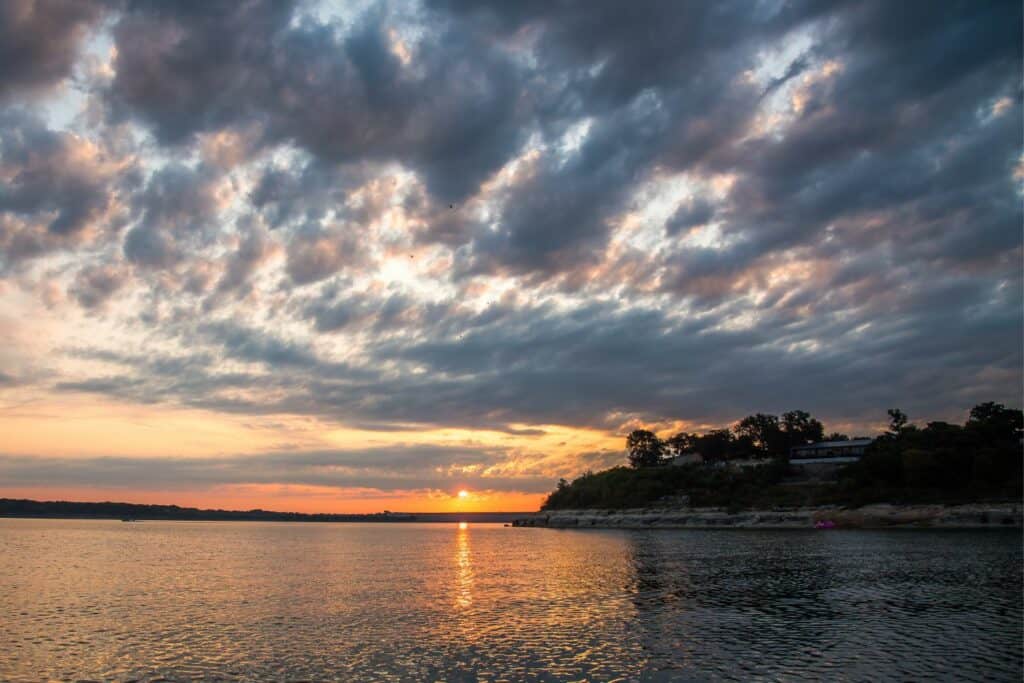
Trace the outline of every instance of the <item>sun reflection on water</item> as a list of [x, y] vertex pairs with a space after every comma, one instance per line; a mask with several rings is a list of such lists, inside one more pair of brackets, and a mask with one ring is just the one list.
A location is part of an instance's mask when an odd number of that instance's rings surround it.
[[469, 526], [466, 522], [460, 522], [457, 528], [455, 561], [457, 570], [456, 581], [456, 606], [463, 609], [470, 607], [472, 603], [473, 573], [472, 561], [470, 549]]

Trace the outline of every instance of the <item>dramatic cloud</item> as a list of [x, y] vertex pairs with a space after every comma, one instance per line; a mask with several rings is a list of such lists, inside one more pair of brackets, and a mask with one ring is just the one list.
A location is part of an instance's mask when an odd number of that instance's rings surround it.
[[289, 3], [272, 0], [237, 4], [204, 3], [179, 13], [159, 4], [140, 5], [125, 14], [114, 30], [118, 48], [116, 74], [109, 97], [118, 112], [143, 118], [162, 142], [181, 144], [195, 134], [243, 124], [260, 125], [267, 140], [293, 141], [317, 156], [336, 163], [401, 160], [421, 171], [432, 190], [445, 199], [459, 199], [469, 194], [514, 151], [522, 137], [523, 121], [517, 120], [518, 81], [514, 64], [499, 51], [487, 49], [484, 38], [441, 21], [416, 28], [434, 33], [414, 63], [402, 35], [389, 25], [394, 18], [384, 9], [371, 9], [343, 36], [336, 27], [297, 19]]
[[100, 18], [104, 3], [91, 0], [6, 0], [0, 7], [0, 101], [9, 100], [17, 93], [31, 94], [56, 83], [71, 72], [81, 42], [89, 28]]
[[10, 268], [22, 261], [56, 249], [78, 245], [117, 230], [122, 223], [121, 195], [130, 188], [134, 177], [134, 160], [128, 155], [120, 155], [106, 145], [72, 133], [51, 130], [35, 116], [18, 110], [0, 111], [0, 177], [5, 180], [0, 192], [0, 268]]
[[[0, 395], [7, 405], [89, 405], [201, 414], [210, 434], [195, 458], [177, 458], [173, 444], [151, 450], [154, 486], [284, 485], [446, 491], [454, 471], [478, 489], [536, 494], [555, 478], [613, 462], [626, 424], [720, 426], [751, 412], [806, 408], [827, 422], [870, 432], [894, 405], [921, 419], [956, 419], [982, 399], [1021, 405], [1024, 124], [1020, 2], [764, 2], [530, 3], [411, 0], [366, 5], [256, 0], [232, 3], [12, 2], [0, 9]], [[142, 485], [149, 457], [126, 446], [109, 457], [77, 460], [37, 434], [0, 444], [10, 454], [0, 467], [18, 486], [41, 486], [59, 463], [61, 486]], [[226, 427], [239, 419], [268, 425], [251, 448]]]

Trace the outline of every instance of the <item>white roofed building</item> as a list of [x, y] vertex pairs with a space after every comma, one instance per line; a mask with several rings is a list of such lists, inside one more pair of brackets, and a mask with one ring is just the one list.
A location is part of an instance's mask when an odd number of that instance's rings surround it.
[[874, 439], [870, 438], [862, 438], [837, 441], [828, 441], [792, 447], [790, 451], [790, 464], [797, 465], [827, 463], [833, 463], [838, 464], [858, 461], [864, 454]]

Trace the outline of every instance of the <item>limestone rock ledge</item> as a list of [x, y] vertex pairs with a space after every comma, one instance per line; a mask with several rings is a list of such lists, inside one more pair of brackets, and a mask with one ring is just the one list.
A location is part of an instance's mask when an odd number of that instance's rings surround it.
[[651, 528], [686, 529], [715, 529], [726, 528], [749, 529], [813, 529], [816, 523], [830, 521], [838, 528], [929, 528], [952, 529], [1022, 528], [1022, 505], [993, 503], [961, 505], [910, 505], [878, 504], [855, 508], [825, 507], [730, 512], [722, 508], [597, 510], [569, 510], [545, 511], [514, 520], [512, 525], [517, 527], [646, 529]]

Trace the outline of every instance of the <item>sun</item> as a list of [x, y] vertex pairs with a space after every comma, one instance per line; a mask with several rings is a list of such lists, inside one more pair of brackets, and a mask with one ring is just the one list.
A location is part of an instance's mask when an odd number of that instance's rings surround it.
[[460, 490], [457, 495], [460, 499], [464, 499], [468, 498], [470, 494], [467, 490]]

